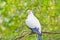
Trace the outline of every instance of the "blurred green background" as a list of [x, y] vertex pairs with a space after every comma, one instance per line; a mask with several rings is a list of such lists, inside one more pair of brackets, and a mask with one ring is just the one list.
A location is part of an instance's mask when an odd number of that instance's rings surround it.
[[[25, 21], [27, 17], [26, 10], [30, 9], [31, 10], [32, 10], [34, 14], [39, 20], [42, 26], [42, 31], [49, 32], [60, 32], [60, 0], [0, 0], [0, 40], [15, 40], [15, 38], [16, 38], [23, 35], [24, 34], [28, 33], [24, 31], [30, 31], [26, 26]], [[42, 35], [43, 39], [44, 40], [60, 40], [60, 34], [44, 34]], [[37, 40], [37, 35], [35, 34], [31, 34], [33, 35], [30, 35], [24, 38], [24, 40]]]

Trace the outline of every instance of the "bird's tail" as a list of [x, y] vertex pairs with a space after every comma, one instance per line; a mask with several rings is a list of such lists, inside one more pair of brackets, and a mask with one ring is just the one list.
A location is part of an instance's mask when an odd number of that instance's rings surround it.
[[38, 34], [38, 40], [42, 40], [42, 34]]

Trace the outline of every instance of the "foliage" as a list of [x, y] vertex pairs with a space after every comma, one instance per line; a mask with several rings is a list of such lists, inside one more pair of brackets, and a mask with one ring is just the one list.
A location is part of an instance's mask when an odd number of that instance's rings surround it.
[[[14, 40], [16, 37], [21, 36], [27, 32], [23, 32], [25, 31], [29, 31], [30, 30], [26, 27], [25, 20], [27, 16], [26, 11], [26, 10], [30, 9], [31, 10], [35, 13], [34, 15], [38, 18], [42, 26], [42, 31], [53, 32], [60, 32], [60, 0], [0, 0], [0, 39], [5, 40]], [[42, 38], [43, 36], [43, 40], [60, 40], [60, 35], [56, 34], [57, 35], [53, 34], [49, 35], [47, 34], [43, 34]], [[30, 35], [23, 40], [37, 40], [37, 35], [35, 34], [31, 35]], [[52, 37], [52, 35], [53, 35], [53, 36]]]

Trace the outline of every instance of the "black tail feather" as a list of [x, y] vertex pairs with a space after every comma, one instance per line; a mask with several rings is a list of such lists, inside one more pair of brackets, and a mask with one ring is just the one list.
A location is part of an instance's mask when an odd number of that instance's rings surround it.
[[38, 34], [38, 40], [42, 40], [42, 34]]

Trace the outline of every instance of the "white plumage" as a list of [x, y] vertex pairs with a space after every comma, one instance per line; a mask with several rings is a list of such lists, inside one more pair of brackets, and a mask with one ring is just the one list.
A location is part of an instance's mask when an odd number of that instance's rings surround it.
[[41, 33], [41, 26], [38, 19], [34, 16], [31, 10], [27, 10], [28, 17], [27, 17], [26, 21], [26, 25], [30, 28], [38, 28], [40, 33]]

